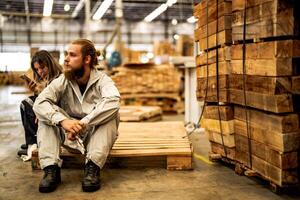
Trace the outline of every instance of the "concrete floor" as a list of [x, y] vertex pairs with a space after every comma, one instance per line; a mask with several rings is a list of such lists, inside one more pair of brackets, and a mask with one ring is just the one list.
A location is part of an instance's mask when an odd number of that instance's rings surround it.
[[[203, 133], [194, 133], [190, 136], [194, 149], [194, 170], [190, 171], [170, 171], [160, 168], [130, 169], [113, 169], [105, 168], [102, 172], [102, 189], [93, 193], [83, 193], [81, 190], [81, 179], [84, 171], [77, 169], [62, 169], [62, 183], [55, 192], [48, 194], [42, 194], [38, 192], [38, 185], [40, 180], [43, 175], [43, 171], [31, 171], [31, 162], [24, 162], [16, 155], [17, 149], [24, 141], [24, 135], [20, 120], [19, 109], [19, 103], [26, 96], [22, 94], [10, 94], [13, 92], [18, 92], [26, 90], [22, 87], [8, 86], [10, 87], [0, 87], [0, 185], [0, 200], [37, 199], [53, 199], [57, 200], [62, 199], [82, 200], [99, 199], [118, 199], [122, 200], [127, 199], [133, 200], [138, 199], [146, 199], [182, 200], [191, 199], [204, 200], [208, 199], [219, 200], [261, 200], [270, 199], [274, 200], [285, 199], [300, 199], [300, 196], [294, 195], [284, 195], [278, 196], [270, 191], [267, 184], [259, 180], [236, 175], [232, 169], [219, 163], [212, 163], [207, 162], [207, 153], [209, 150], [209, 143]], [[166, 116], [163, 120], [183, 120], [183, 115], [177, 116]]]

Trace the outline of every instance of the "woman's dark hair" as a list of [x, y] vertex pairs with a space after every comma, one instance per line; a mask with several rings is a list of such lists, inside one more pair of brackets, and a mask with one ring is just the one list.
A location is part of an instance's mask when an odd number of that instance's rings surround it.
[[36, 62], [40, 65], [48, 68], [48, 73], [49, 71], [48, 78], [48, 82], [50, 82], [61, 74], [63, 70], [62, 68], [49, 52], [45, 50], [41, 50], [37, 52], [36, 52], [32, 58], [31, 61], [31, 68], [33, 71], [34, 80], [38, 82], [42, 81], [41, 80], [41, 78], [34, 67], [34, 63], [36, 63]]
[[71, 43], [74, 44], [81, 45], [81, 49], [82, 57], [84, 58], [89, 55], [91, 56], [91, 60], [90, 67], [93, 68], [97, 65], [98, 65], [98, 58], [96, 57], [100, 56], [100, 51], [97, 51], [95, 48], [94, 44], [90, 40], [84, 39], [79, 39], [75, 40]]

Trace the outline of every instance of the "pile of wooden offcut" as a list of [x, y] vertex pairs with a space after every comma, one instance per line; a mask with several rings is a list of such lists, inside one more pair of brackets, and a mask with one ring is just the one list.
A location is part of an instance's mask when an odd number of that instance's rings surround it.
[[[289, 186], [299, 183], [299, 160], [300, 138], [299, 111], [300, 79], [300, 40], [296, 40], [300, 34], [299, 28], [300, 16], [296, 11], [300, 9], [300, 1], [270, 0], [247, 1], [243, 0], [218, 0], [208, 1], [208, 10], [205, 0], [195, 7], [195, 16], [199, 18], [198, 26], [201, 21], [199, 13], [204, 17], [208, 16], [207, 22], [195, 31], [196, 38], [204, 38], [204, 41], [199, 40], [200, 52], [196, 58], [198, 69], [198, 77], [197, 96], [200, 101], [206, 100], [206, 107], [202, 124], [207, 130], [211, 142], [212, 152], [228, 158], [246, 169], [254, 170], [259, 175], [277, 186]], [[226, 4], [232, 9], [231, 14], [226, 13], [231, 17], [232, 42], [226, 42], [221, 35], [215, 43], [211, 43], [209, 37], [213, 20], [211, 16], [219, 16], [214, 29], [223, 30], [222, 14], [226, 11]], [[231, 113], [233, 109], [233, 118], [225, 118], [226, 114]], [[231, 120], [233, 120], [234, 132], [230, 132], [232, 125]], [[234, 143], [231, 135], [234, 135]], [[205, 45], [208, 41], [209, 46]]]
[[125, 122], [130, 122], [149, 121], [157, 121], [162, 119], [162, 109], [158, 106], [121, 106], [119, 111], [120, 115], [120, 121]]
[[121, 94], [123, 102], [122, 101], [123, 105], [133, 105], [156, 106], [161, 106], [164, 112], [165, 111], [182, 112], [183, 105], [183, 101], [180, 95], [181, 91], [181, 72], [176, 68], [172, 65], [166, 64], [163, 65], [145, 64], [136, 65], [133, 66], [127, 65], [123, 67], [116, 68], [115, 74], [111, 76]]
[[23, 73], [21, 72], [0, 72], [0, 85], [19, 85], [24, 84], [24, 82], [20, 77], [20, 75]]

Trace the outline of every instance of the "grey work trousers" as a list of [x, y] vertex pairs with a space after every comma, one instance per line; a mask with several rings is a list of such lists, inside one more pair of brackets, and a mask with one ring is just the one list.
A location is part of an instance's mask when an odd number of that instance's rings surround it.
[[[114, 119], [106, 123], [96, 127], [93, 132], [89, 132], [87, 136], [85, 137], [83, 142], [86, 147], [86, 162], [90, 160], [92, 161], [101, 168], [103, 167], [106, 161], [108, 155], [114, 143], [117, 138], [118, 132], [118, 119]], [[61, 168], [62, 162], [59, 156], [60, 148], [66, 138], [64, 130], [61, 128], [56, 126], [50, 125], [40, 121], [38, 126], [37, 137], [39, 153], [39, 157], [41, 168], [43, 169], [48, 166], [56, 164]]]

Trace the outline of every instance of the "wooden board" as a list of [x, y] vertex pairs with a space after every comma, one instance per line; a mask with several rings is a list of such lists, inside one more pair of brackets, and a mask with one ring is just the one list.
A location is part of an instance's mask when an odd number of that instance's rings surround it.
[[[219, 45], [223, 46], [224, 45], [231, 44], [232, 42], [232, 33], [231, 29], [226, 29], [222, 31], [221, 31], [206, 38], [199, 39], [199, 42], [198, 42], [200, 50], [202, 51], [208, 49], [213, 48]], [[195, 35], [195, 38], [199, 38], [200, 36], [196, 35], [198, 36]]]
[[[216, 63], [209, 64], [207, 67], [206, 65], [199, 67], [197, 67], [197, 77], [201, 78], [205, 77], [209, 77], [219, 75], [229, 75], [231, 71], [231, 62], [225, 61], [223, 62], [219, 62], [218, 65], [218, 69]], [[218, 70], [218, 75], [217, 72], [217, 68]], [[208, 72], [207, 70], [208, 68]]]
[[[212, 105], [206, 105], [204, 111], [204, 115], [202, 116], [206, 119], [217, 119], [221, 118], [222, 121], [226, 121], [233, 120], [234, 118], [233, 110], [233, 106], [227, 105], [214, 106]], [[219, 116], [219, 110], [220, 111], [220, 118]]]
[[[271, 76], [287, 76], [296, 75], [295, 72], [298, 67], [300, 64], [293, 62], [293, 58], [276, 58], [272, 59], [259, 59], [257, 60], [253, 59], [249, 59], [245, 60], [245, 74], [248, 75]], [[234, 74], [244, 74], [243, 69], [243, 60], [231, 60], [231, 72]]]
[[249, 132], [247, 134], [247, 126], [246, 122], [239, 120], [235, 119], [234, 124], [234, 128], [235, 134], [241, 135], [246, 137], [250, 136], [250, 138], [256, 141], [267, 145], [272, 149], [281, 152], [287, 152], [296, 151], [299, 149], [300, 133], [299, 131], [294, 132], [286, 133], [277, 132], [276, 130], [270, 130], [266, 128], [262, 128], [262, 127], [253, 123], [248, 123], [249, 128]]
[[[216, 102], [218, 101], [217, 94], [217, 82], [216, 77], [209, 77], [208, 79], [206, 78], [198, 78], [197, 81], [197, 96], [198, 100], [205, 100], [209, 102]], [[222, 102], [229, 102], [229, 92], [228, 87], [229, 89], [228, 82], [228, 76], [222, 75], [221, 75], [218, 77], [219, 81], [219, 101]]]
[[[211, 148], [211, 153], [215, 154], [219, 154], [230, 159], [235, 160], [235, 146], [234, 148], [230, 148], [214, 142], [210, 142]], [[226, 149], [224, 151], [224, 147]], [[226, 150], [226, 153], [225, 155], [225, 151]]]
[[291, 77], [292, 86], [292, 90], [291, 88], [293, 94], [300, 94], [300, 76], [293, 76], [295, 77]]
[[262, 111], [251, 109], [245, 109], [244, 107], [236, 106], [234, 108], [234, 118], [239, 120], [246, 121], [246, 111], [248, 116], [248, 121], [255, 124], [259, 127], [264, 129], [267, 130], [275, 131], [281, 133], [295, 132], [299, 130], [300, 129], [299, 122], [299, 115], [295, 113], [283, 114], [279, 114], [281, 115], [268, 113]]
[[281, 169], [290, 169], [297, 168], [298, 166], [298, 152], [296, 151], [289, 152], [283, 153], [272, 149], [265, 144], [256, 141], [251, 139], [250, 138], [250, 142], [247, 137], [237, 134], [235, 136], [236, 151], [241, 152], [247, 152], [249, 156], [249, 141], [251, 145], [251, 154], [252, 154], [273, 165]]
[[218, 8], [216, 2], [218, 1], [212, 1], [212, 4], [209, 4], [207, 10], [206, 7], [205, 2], [201, 2], [203, 6], [203, 8], [198, 10], [200, 11], [195, 13], [194, 13], [196, 18], [198, 18], [198, 26], [201, 27], [207, 24], [208, 23], [215, 21], [217, 18], [226, 15], [231, 15], [231, 1], [222, 1], [218, 2]]
[[[293, 112], [294, 110], [292, 95], [288, 94], [273, 95], [263, 94], [252, 92], [246, 91], [246, 105], [250, 107], [259, 109], [272, 112], [275, 113], [282, 113]], [[229, 102], [232, 103], [240, 105], [244, 105], [244, 91], [240, 90], [236, 90], [230, 89], [229, 96]]]
[[[253, 59], [258, 60], [262, 59], [262, 60], [266, 59], [266, 60], [270, 59], [279, 58], [295, 58], [300, 57], [300, 40], [278, 40], [276, 41], [270, 41], [266, 42], [252, 43], [246, 44], [246, 59]], [[231, 59], [234, 60], [242, 60], [243, 56], [243, 49], [242, 51], [243, 46], [242, 44], [238, 44], [236, 45], [232, 45], [231, 48]]]
[[[288, 36], [299, 35], [299, 28], [297, 24], [299, 21], [299, 16], [294, 13], [299, 7], [300, 4], [296, 1], [284, 1], [272, 0], [274, 1], [263, 2], [265, 3], [260, 2], [256, 5], [247, 8], [246, 24], [246, 39], [261, 38], [271, 37]], [[243, 39], [243, 30], [244, 10], [236, 10], [232, 12], [232, 36], [234, 41], [241, 40]]]
[[248, 91], [257, 93], [273, 95], [280, 94], [292, 93], [296, 93], [296, 83], [294, 83], [294, 89], [292, 86], [292, 77], [277, 77], [259, 76], [245, 75], [245, 76], [238, 74], [231, 74], [229, 77], [229, 88], [232, 89], [239, 90], [243, 90], [244, 88], [244, 78], [245, 80], [245, 90]]
[[[252, 160], [252, 170], [254, 170], [266, 179], [280, 186], [288, 185], [293, 184], [297, 184], [299, 180], [298, 179], [298, 169], [292, 169], [284, 170], [277, 167], [273, 165], [254, 155], [251, 156]], [[240, 162], [248, 166], [249, 168], [249, 164], [247, 152], [240, 152], [236, 151], [236, 159]]]
[[150, 120], [154, 119], [154, 118], [158, 120], [162, 118], [162, 109], [158, 106], [121, 106], [119, 111], [120, 115], [120, 121], [126, 122], [133, 121], [141, 121]]
[[[224, 15], [226, 16], [222, 16], [217, 20], [215, 20], [209, 23], [208, 25], [206, 24], [203, 26], [196, 29], [195, 30], [195, 41], [199, 41], [201, 39], [207, 38], [207, 37], [217, 33], [217, 23], [218, 25], [218, 32], [226, 30], [231, 30], [231, 15]], [[207, 31], [208, 28], [208, 33]]]
[[[222, 137], [220, 133], [215, 132], [211, 131], [206, 131], [207, 136], [209, 140], [209, 141], [217, 143], [223, 145], [222, 141]], [[224, 146], [230, 148], [234, 148], [235, 146], [235, 138], [234, 140], [235, 135], [233, 134], [229, 135], [223, 135], [223, 138]]]
[[230, 61], [231, 59], [231, 46], [224, 46], [226, 47], [219, 48], [206, 52], [203, 51], [201, 54], [197, 55], [196, 60], [196, 65], [198, 66], [202, 66], [204, 65], [216, 63], [216, 55], [218, 52], [218, 59], [219, 63], [222, 62], [226, 61]]
[[222, 127], [220, 127], [220, 123], [219, 120], [213, 119], [209, 119], [203, 118], [201, 121], [201, 127], [206, 129], [207, 131], [218, 132], [216, 133], [221, 133], [221, 128], [222, 128], [222, 132], [225, 136], [226, 135], [234, 134], [234, 120], [225, 121], [221, 121], [221, 125]]

